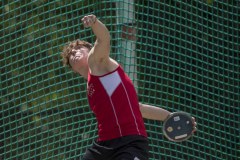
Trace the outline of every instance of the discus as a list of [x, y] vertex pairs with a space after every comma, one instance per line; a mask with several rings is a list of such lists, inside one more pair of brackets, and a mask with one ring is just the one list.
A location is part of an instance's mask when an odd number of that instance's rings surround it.
[[194, 123], [192, 118], [189, 113], [183, 112], [175, 112], [171, 114], [170, 115], [164, 122], [163, 125], [163, 133], [165, 137], [171, 141], [177, 142], [181, 142], [186, 140], [192, 136], [192, 133], [194, 129], [193, 123]]

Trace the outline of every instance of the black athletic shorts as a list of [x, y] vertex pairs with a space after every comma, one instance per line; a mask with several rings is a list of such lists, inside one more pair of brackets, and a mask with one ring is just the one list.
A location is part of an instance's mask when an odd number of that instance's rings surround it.
[[148, 154], [149, 150], [148, 141], [146, 137], [134, 135], [135, 136], [126, 136], [119, 138], [111, 140], [97, 142], [95, 140], [93, 144], [89, 149], [88, 148], [82, 160], [148, 160]]

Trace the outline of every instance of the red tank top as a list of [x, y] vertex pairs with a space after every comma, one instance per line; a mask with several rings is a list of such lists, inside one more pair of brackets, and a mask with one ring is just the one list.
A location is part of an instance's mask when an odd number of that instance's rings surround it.
[[136, 92], [133, 84], [129, 77], [126, 75], [121, 66], [120, 65], [117, 69], [105, 75], [101, 76], [95, 76], [88, 73], [88, 87], [87, 85], [88, 92], [88, 96], [89, 104], [91, 109], [94, 113], [96, 117], [98, 124], [98, 141], [103, 141], [129, 135], [141, 135], [147, 137], [147, 135], [144, 124], [142, 116], [140, 111], [139, 104]]

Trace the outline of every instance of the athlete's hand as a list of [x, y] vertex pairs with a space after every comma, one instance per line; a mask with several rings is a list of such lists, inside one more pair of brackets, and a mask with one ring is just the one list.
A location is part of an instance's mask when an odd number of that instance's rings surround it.
[[192, 133], [195, 133], [197, 130], [197, 123], [194, 117], [192, 117], [193, 123], [193, 128], [194, 128]]
[[88, 16], [84, 16], [81, 20], [83, 23], [84, 27], [88, 28], [86, 27], [92, 27], [95, 23], [97, 19], [95, 15], [86, 15]]

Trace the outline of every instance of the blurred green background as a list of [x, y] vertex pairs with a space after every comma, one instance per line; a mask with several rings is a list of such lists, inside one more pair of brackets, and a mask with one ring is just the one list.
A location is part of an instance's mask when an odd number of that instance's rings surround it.
[[[137, 83], [137, 88], [141, 102], [158, 106], [173, 111], [179, 110], [188, 112], [196, 117], [198, 124], [198, 132], [194, 137], [184, 143], [173, 143], [164, 138], [161, 131], [161, 122], [145, 120], [150, 142], [150, 159], [181, 159], [200, 160], [204, 159], [221, 160], [235, 160], [240, 156], [239, 145], [239, 100], [240, 86], [239, 65], [240, 59], [239, 52], [240, 48], [239, 39], [240, 5], [238, 0], [227, 1], [209, 0], [193, 0], [135, 1], [133, 5], [129, 0], [129, 6], [134, 6], [134, 11], [130, 8], [120, 8], [116, 3], [125, 3], [120, 0], [116, 1], [106, 0], [102, 1], [92, 0], [2, 0], [0, 4], [0, 64], [1, 68], [0, 83], [0, 119], [1, 123], [0, 158], [5, 160], [42, 159], [54, 160], [67, 159], [77, 159], [82, 156], [86, 149], [96, 137], [96, 121], [88, 106], [85, 80], [62, 66], [60, 54], [65, 43], [79, 38], [94, 43], [95, 38], [90, 29], [84, 29], [80, 20], [84, 15], [95, 14], [105, 23], [112, 35], [112, 47], [111, 56], [125, 66], [135, 66], [137, 70], [133, 81]], [[128, 20], [130, 17], [121, 17], [116, 13], [122, 10], [134, 13], [135, 19], [130, 27], [136, 29], [136, 40], [130, 40], [130, 44], [134, 44], [135, 48], [127, 48], [124, 43], [129, 43], [127, 39], [121, 36], [125, 26], [130, 25], [119, 22]], [[132, 64], [126, 61], [122, 57], [133, 59], [137, 62]], [[135, 56], [127, 55], [129, 51], [134, 52]]]

